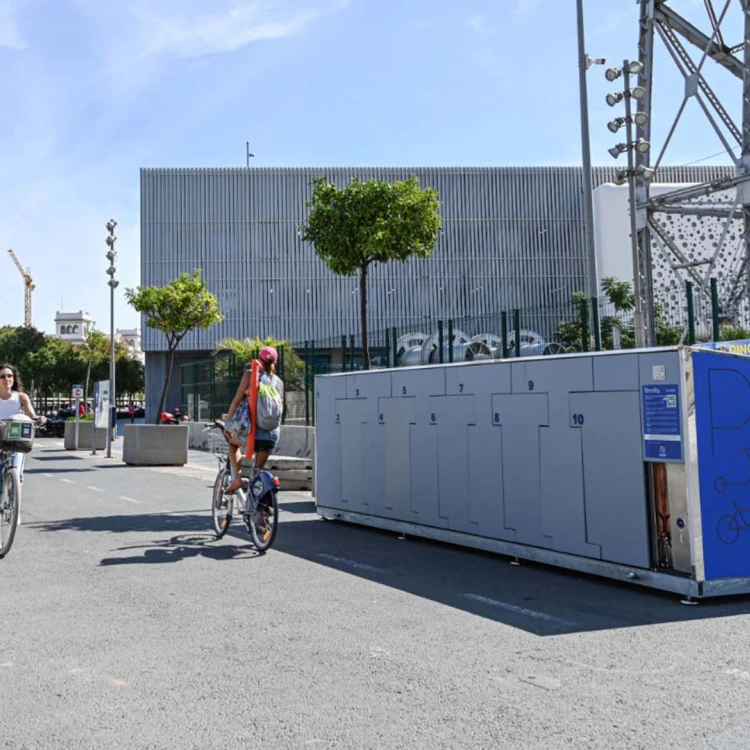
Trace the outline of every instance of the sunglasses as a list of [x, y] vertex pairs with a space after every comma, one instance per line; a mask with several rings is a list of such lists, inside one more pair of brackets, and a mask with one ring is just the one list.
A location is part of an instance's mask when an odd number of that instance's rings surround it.
[[15, 377], [11, 374], [0, 374], [0, 379], [6, 379], [11, 380]]

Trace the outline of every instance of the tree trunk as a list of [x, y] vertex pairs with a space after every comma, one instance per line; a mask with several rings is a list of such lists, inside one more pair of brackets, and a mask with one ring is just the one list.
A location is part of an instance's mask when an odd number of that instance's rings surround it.
[[156, 417], [156, 423], [158, 426], [161, 413], [164, 411], [168, 389], [174, 362], [175, 350], [170, 348], [168, 353], [167, 368], [164, 385], [159, 404]]
[[361, 322], [362, 340], [363, 370], [370, 370], [370, 361], [368, 339], [367, 292], [367, 280], [368, 264], [364, 264], [361, 268], [360, 277], [360, 304]]

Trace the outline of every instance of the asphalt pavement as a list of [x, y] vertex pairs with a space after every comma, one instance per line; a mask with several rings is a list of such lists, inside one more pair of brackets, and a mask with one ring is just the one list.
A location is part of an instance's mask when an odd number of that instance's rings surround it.
[[99, 455], [65, 452], [56, 440], [40, 440], [26, 470], [22, 525], [10, 554], [0, 564], [0, 748], [35, 748], [624, 748], [706, 750], [750, 748], [750, 657], [747, 652], [750, 598], [718, 600], [684, 608], [677, 597], [535, 565], [510, 566], [505, 558], [317, 518], [310, 493], [281, 493], [280, 530], [273, 550], [258, 556], [239, 522], [218, 542], [210, 531], [210, 500], [214, 460], [192, 452], [189, 467], [137, 469]]

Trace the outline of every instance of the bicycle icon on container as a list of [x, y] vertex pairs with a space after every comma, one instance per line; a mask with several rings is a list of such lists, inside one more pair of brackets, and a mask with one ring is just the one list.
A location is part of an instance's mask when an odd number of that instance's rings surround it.
[[750, 524], [745, 514], [750, 512], [750, 508], [740, 508], [736, 500], [732, 502], [736, 512], [725, 514], [719, 517], [717, 524], [717, 535], [720, 541], [726, 545], [731, 545], [735, 543], [739, 537], [740, 532], [750, 528]]
[[[750, 486], [750, 475], [745, 480], [739, 481], [730, 481], [722, 476], [717, 476], [714, 481], [714, 487], [717, 493], [722, 494], [730, 487]], [[744, 446], [737, 452], [744, 452], [748, 463], [750, 463], [750, 447]]]

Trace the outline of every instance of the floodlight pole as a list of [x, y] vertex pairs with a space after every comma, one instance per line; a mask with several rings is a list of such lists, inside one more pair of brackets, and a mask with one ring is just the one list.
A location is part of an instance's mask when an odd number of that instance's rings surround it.
[[653, 294], [651, 275], [651, 261], [650, 252], [644, 253], [642, 245], [639, 241], [637, 213], [635, 161], [635, 143], [633, 135], [632, 97], [630, 79], [629, 61], [625, 60], [623, 64], [624, 92], [626, 131], [626, 149], [628, 164], [629, 207], [631, 242], [633, 265], [633, 286], [635, 305], [635, 344], [637, 348], [651, 347], [655, 345]]
[[116, 258], [114, 229], [117, 225], [117, 221], [111, 220], [106, 225], [108, 232], [106, 240], [108, 248], [106, 256], [110, 263], [106, 272], [109, 277], [108, 284], [110, 288], [110, 346], [109, 381], [110, 402], [108, 410], [106, 444], [106, 457], [111, 459], [112, 451], [112, 434], [115, 424], [113, 417], [113, 408], [116, 414], [115, 349], [114, 297], [114, 291], [119, 283], [114, 277], [116, 270], [114, 263]]

